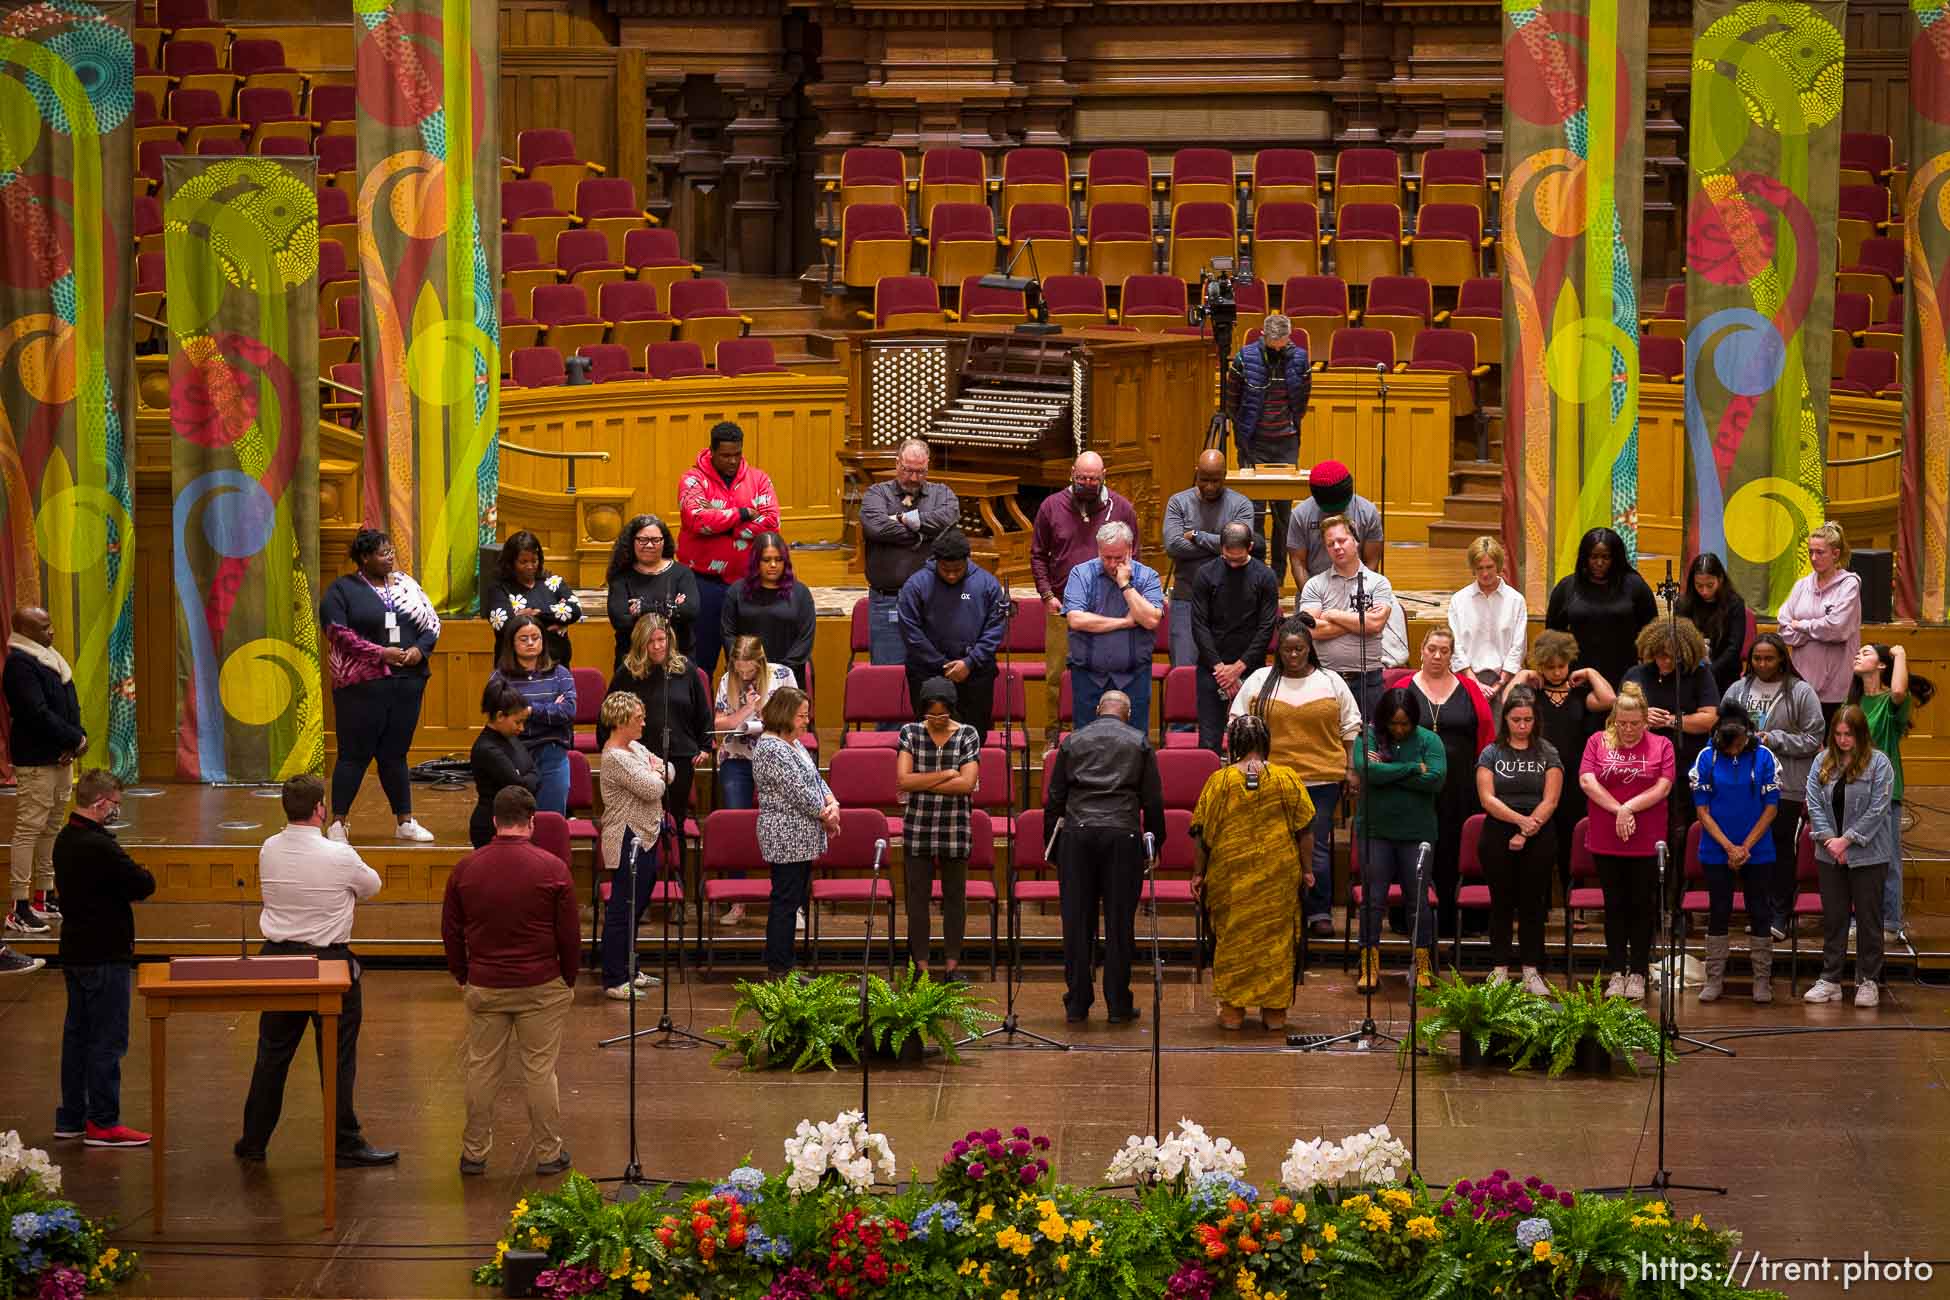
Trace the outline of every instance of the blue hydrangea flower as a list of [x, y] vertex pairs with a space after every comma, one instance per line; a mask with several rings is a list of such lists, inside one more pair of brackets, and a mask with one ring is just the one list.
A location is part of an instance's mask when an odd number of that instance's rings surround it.
[[765, 1178], [763, 1171], [750, 1165], [745, 1165], [731, 1171], [725, 1181], [743, 1189], [756, 1192], [762, 1188]]
[[1192, 1187], [1191, 1198], [1195, 1203], [1206, 1206], [1217, 1205], [1233, 1197], [1237, 1197], [1250, 1203], [1255, 1202], [1259, 1194], [1256, 1187], [1221, 1171], [1211, 1171], [1199, 1176]]
[[950, 1200], [939, 1200], [921, 1210], [913, 1222], [911, 1235], [924, 1241], [929, 1239], [934, 1228], [938, 1224], [945, 1233], [958, 1232], [964, 1224], [959, 1204]]
[[772, 1236], [755, 1226], [747, 1228], [746, 1240], [744, 1249], [747, 1257], [760, 1262], [787, 1260], [791, 1254], [791, 1246], [787, 1241]]
[[11, 1233], [18, 1242], [25, 1244], [39, 1237], [44, 1231], [42, 1217], [30, 1212], [16, 1214], [11, 1221]]
[[47, 1253], [43, 1250], [37, 1248], [26, 1251], [20, 1258], [22, 1271], [25, 1275], [31, 1277], [41, 1272], [47, 1267], [48, 1261]]
[[1515, 1233], [1519, 1244], [1528, 1249], [1540, 1241], [1547, 1242], [1552, 1240], [1552, 1226], [1546, 1218], [1534, 1217], [1520, 1221]]
[[73, 1208], [63, 1205], [42, 1215], [44, 1227], [50, 1231], [69, 1231], [78, 1232], [82, 1230], [83, 1223], [79, 1215]]

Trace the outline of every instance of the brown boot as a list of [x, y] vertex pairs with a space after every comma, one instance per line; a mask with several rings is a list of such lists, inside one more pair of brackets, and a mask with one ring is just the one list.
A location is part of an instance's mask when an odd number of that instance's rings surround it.
[[1431, 964], [1431, 955], [1429, 949], [1417, 949], [1414, 956], [1414, 974], [1413, 981], [1416, 988], [1425, 989], [1432, 987]]
[[1380, 963], [1378, 949], [1363, 947], [1360, 951], [1360, 969], [1357, 977], [1356, 992], [1364, 994], [1376, 991], [1380, 981]]

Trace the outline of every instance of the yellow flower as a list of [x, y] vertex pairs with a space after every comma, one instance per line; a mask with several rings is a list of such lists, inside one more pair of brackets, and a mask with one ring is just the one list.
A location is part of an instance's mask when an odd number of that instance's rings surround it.
[[531, 1229], [530, 1233], [531, 1243], [534, 1249], [546, 1251], [551, 1243], [551, 1238], [547, 1235]]
[[1358, 1215], [1363, 1214], [1372, 1206], [1372, 1199], [1366, 1194], [1359, 1194], [1343, 1202], [1344, 1206], [1350, 1213]]
[[1434, 1241], [1440, 1239], [1441, 1233], [1432, 1216], [1425, 1215], [1409, 1219], [1405, 1226], [1411, 1239]]
[[1091, 1258], [1100, 1258], [1102, 1251], [1102, 1240], [1094, 1237], [1091, 1241], [1088, 1253]]
[[630, 1282], [632, 1289], [641, 1294], [649, 1291], [652, 1281], [652, 1274], [646, 1270], [638, 1270], [632, 1274]]
[[1668, 1214], [1668, 1206], [1663, 1200], [1652, 1203], [1648, 1208], [1648, 1212], [1653, 1215], [1663, 1217]]
[[1532, 1258], [1537, 1261], [1547, 1261], [1552, 1255], [1552, 1246], [1550, 1242], [1545, 1240], [1540, 1240], [1532, 1244]]
[[1090, 1234], [1094, 1226], [1092, 1222], [1086, 1219], [1075, 1219], [1070, 1222], [1070, 1236], [1076, 1243], [1082, 1243]]
[[[111, 1268], [119, 1255], [119, 1248], [109, 1247], [102, 1254], [99, 1260], [99, 1266], [105, 1268]], [[1699, 1217], [1695, 1215], [1696, 1222]]]
[[977, 1266], [976, 1261], [971, 1258], [964, 1260], [957, 1270], [958, 1275], [965, 1276], [975, 1271]]
[[1011, 1288], [1004, 1291], [1001, 1296], [1000, 1300], [1021, 1300], [1017, 1289]]
[[1322, 1236], [1324, 1241], [1329, 1244], [1334, 1244], [1338, 1239], [1338, 1232], [1336, 1226], [1330, 1223], [1323, 1226], [1322, 1231]]
[[621, 1254], [617, 1263], [610, 1271], [608, 1275], [611, 1279], [620, 1279], [631, 1272], [632, 1260], [632, 1250], [627, 1246]]
[[1056, 1262], [1060, 1271], [1067, 1273], [1070, 1265], [1070, 1255], [1067, 1253], [1057, 1255]]
[[1020, 1256], [1027, 1257], [1035, 1247], [1032, 1239], [1014, 1227], [1010, 1226], [1001, 1230], [996, 1237], [996, 1244], [999, 1248], [1012, 1251]]
[[1045, 1198], [1037, 1202], [1037, 1211], [1040, 1217], [1052, 1217], [1059, 1214], [1059, 1208], [1053, 1200]]
[[1318, 1257], [1318, 1253], [1310, 1246], [1303, 1243], [1301, 1249], [1301, 1257], [1304, 1264], [1312, 1264]]
[[1412, 1206], [1412, 1197], [1401, 1189], [1388, 1189], [1381, 1193], [1381, 1201], [1393, 1210], [1406, 1210]]
[[1689, 1226], [1694, 1229], [1704, 1231], [1707, 1227], [1701, 1215], [1696, 1213], [1689, 1222]]
[[509, 1248], [509, 1242], [505, 1240], [498, 1240], [496, 1246], [494, 1264], [499, 1267], [503, 1262], [506, 1252]]
[[1369, 1208], [1363, 1217], [1363, 1226], [1372, 1232], [1387, 1232], [1391, 1230], [1393, 1225], [1392, 1217], [1387, 1211], [1377, 1206]]
[[518, 1201], [511, 1214], [511, 1219], [517, 1219], [526, 1213], [529, 1207], [528, 1203], [525, 1198]]
[[992, 1220], [994, 1215], [994, 1207], [992, 1203], [984, 1203], [978, 1209], [975, 1216], [976, 1222], [988, 1222]]
[[984, 1262], [980, 1267], [978, 1275], [978, 1279], [983, 1286], [987, 1286], [990, 1282], [991, 1268], [990, 1264]]

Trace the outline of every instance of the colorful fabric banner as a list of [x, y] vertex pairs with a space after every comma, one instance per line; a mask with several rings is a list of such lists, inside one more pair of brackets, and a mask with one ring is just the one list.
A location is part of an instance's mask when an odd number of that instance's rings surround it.
[[1829, 385], [1844, 49], [1841, 0], [1816, 4], [1703, 0], [1694, 11], [1688, 250], [1686, 378], [1688, 553], [1716, 552], [1750, 608], [1771, 614], [1806, 567], [1805, 536], [1825, 518], [1824, 468]]
[[478, 602], [478, 549], [495, 541], [498, 393], [499, 135], [489, 88], [498, 87], [498, 5], [491, 0], [355, 0], [360, 192], [358, 197], [365, 398], [365, 519], [390, 533], [400, 556], [441, 613], [472, 614]]
[[56, 646], [70, 662], [90, 745], [85, 766], [107, 765], [125, 779], [135, 779], [138, 758], [133, 670], [133, 503], [130, 474], [134, 371], [130, 330], [134, 4], [41, 0], [36, 3], [0, 3], [0, 336], [0, 498], [5, 544], [0, 550], [0, 616], [22, 605], [42, 605], [52, 617]]
[[1946, 584], [1950, 579], [1950, 341], [1950, 13], [1933, 0], [1912, 0], [1909, 142], [1910, 180], [1904, 215], [1907, 254], [1904, 393], [1906, 405], [1897, 550], [1897, 600], [1901, 616], [1931, 622], [1946, 620]]
[[1645, 62], [1649, 12], [1644, 0], [1508, 0], [1503, 9], [1506, 84], [1501, 239], [1505, 271], [1504, 352], [1505, 435], [1504, 535], [1528, 602], [1541, 609], [1555, 580], [1573, 568], [1578, 540], [1593, 526], [1613, 526], [1635, 550], [1638, 489], [1638, 268], [1642, 226]]
[[318, 586], [317, 165], [315, 158], [215, 158], [171, 156], [164, 159], [164, 230], [169, 324], [173, 574], [176, 601], [177, 777], [197, 782], [274, 782], [323, 768], [323, 708], [315, 595]]

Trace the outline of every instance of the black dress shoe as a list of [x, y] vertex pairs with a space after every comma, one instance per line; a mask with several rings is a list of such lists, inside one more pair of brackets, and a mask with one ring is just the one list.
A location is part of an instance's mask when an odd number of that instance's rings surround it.
[[233, 1153], [237, 1159], [249, 1162], [264, 1163], [267, 1158], [267, 1152], [263, 1149], [248, 1148], [240, 1139], [233, 1146]]
[[462, 1156], [459, 1161], [459, 1173], [464, 1176], [483, 1176], [488, 1168], [486, 1159], [475, 1160]]
[[1109, 1024], [1119, 1024], [1136, 1022], [1140, 1017], [1140, 1011], [1136, 1006], [1121, 1012], [1111, 1012], [1106, 1016]]
[[1088, 1010], [1078, 1011], [1066, 1008], [1065, 1013], [1065, 1024], [1075, 1025], [1085, 1023], [1088, 1018]]
[[559, 1174], [569, 1169], [571, 1164], [571, 1156], [565, 1145], [561, 1150], [556, 1158], [550, 1161], [538, 1162], [536, 1169], [537, 1175], [545, 1177]]
[[395, 1164], [398, 1160], [400, 1153], [396, 1150], [383, 1150], [367, 1144], [356, 1149], [342, 1150], [336, 1153], [336, 1165], [341, 1168], [358, 1167], [373, 1167]]

